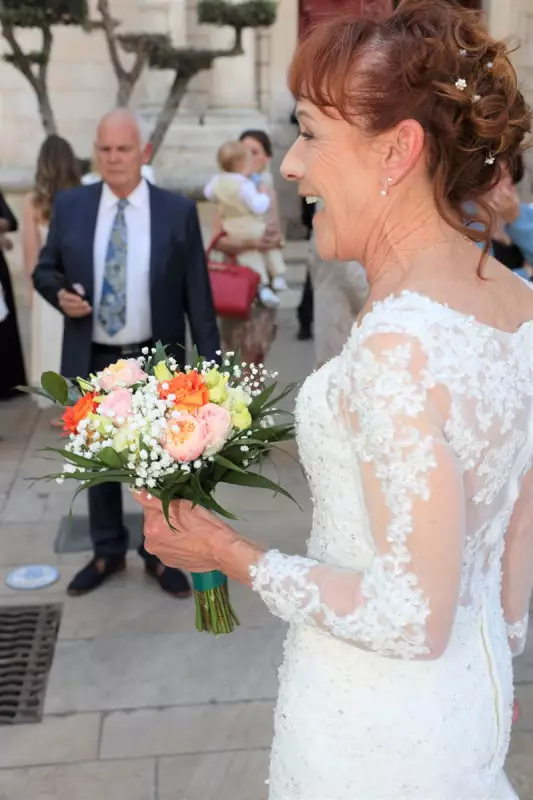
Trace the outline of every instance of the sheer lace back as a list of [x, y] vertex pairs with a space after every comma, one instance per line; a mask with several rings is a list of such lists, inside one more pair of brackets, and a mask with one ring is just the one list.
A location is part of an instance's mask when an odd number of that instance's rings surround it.
[[[437, 658], [444, 650], [451, 634], [458, 605], [475, 613], [499, 587], [504, 537], [524, 477], [533, 463], [533, 324], [527, 323], [513, 335], [491, 328], [420, 295], [406, 292], [376, 305], [353, 332], [342, 354], [308, 381], [298, 403], [300, 449], [313, 492], [314, 522], [306, 560], [269, 552], [254, 571], [254, 585], [274, 612], [291, 621], [306, 621], [360, 647], [398, 658]], [[531, 578], [524, 575], [522, 597], [513, 599], [509, 623], [517, 625], [527, 612]], [[327, 379], [325, 398], [316, 397]], [[531, 575], [533, 563], [519, 565]]]

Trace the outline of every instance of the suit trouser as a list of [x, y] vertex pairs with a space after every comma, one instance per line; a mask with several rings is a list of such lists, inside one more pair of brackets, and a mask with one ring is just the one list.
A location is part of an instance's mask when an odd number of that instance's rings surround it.
[[[106, 483], [88, 489], [90, 535], [96, 557], [120, 556], [125, 555], [128, 549], [129, 539], [128, 531], [124, 524], [123, 511], [122, 484], [116, 483]], [[141, 355], [141, 348], [146, 342], [126, 353], [118, 347], [116, 351], [99, 349], [98, 345], [93, 345], [91, 360], [91, 373], [99, 372], [121, 358], [135, 358]]]

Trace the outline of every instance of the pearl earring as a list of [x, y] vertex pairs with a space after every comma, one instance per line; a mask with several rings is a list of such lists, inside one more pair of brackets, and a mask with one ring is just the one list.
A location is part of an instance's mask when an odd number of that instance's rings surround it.
[[382, 197], [387, 197], [389, 193], [388, 188], [391, 183], [392, 185], [392, 178], [388, 177], [384, 183], [384, 185], [380, 193]]

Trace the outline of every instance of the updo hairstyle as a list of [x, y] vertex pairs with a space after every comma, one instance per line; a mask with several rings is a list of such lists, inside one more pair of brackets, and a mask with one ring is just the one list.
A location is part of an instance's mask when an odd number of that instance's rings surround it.
[[499, 181], [501, 165], [506, 163], [512, 172], [525, 135], [530, 129], [530, 112], [518, 87], [516, 73], [510, 61], [507, 45], [490, 37], [478, 12], [470, 11], [445, 0], [404, 0], [392, 15], [380, 21], [342, 17], [331, 20], [311, 30], [298, 47], [289, 70], [289, 86], [296, 100], [308, 100], [330, 116], [339, 116], [371, 137], [392, 129], [404, 119], [418, 120], [426, 135], [427, 167], [439, 213], [453, 227], [474, 241], [490, 244], [491, 211], [483, 196]]

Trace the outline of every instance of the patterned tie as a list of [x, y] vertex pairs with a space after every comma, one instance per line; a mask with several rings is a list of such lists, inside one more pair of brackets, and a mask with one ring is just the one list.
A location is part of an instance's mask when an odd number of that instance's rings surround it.
[[117, 212], [113, 224], [107, 249], [101, 299], [97, 319], [109, 336], [114, 336], [126, 325], [126, 284], [127, 262], [127, 229], [125, 217], [125, 209], [128, 204], [128, 199], [119, 199], [117, 206]]

